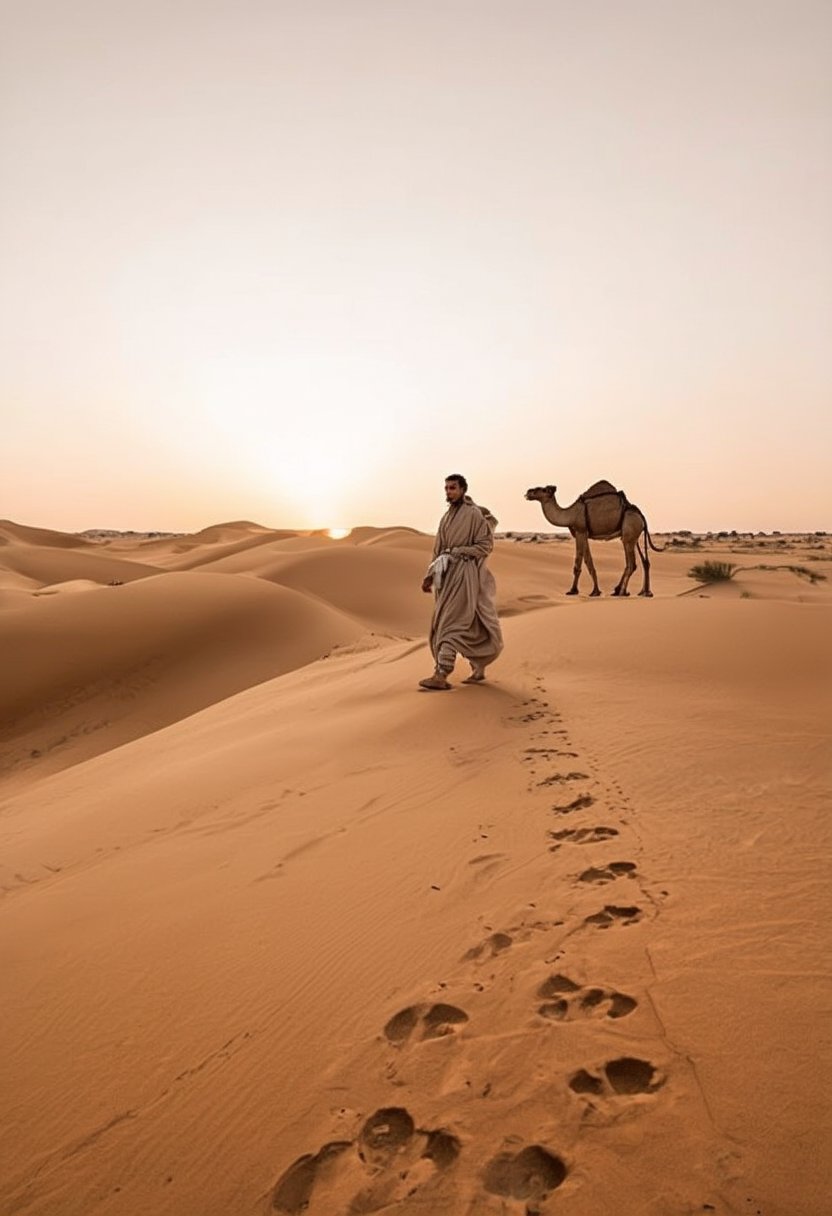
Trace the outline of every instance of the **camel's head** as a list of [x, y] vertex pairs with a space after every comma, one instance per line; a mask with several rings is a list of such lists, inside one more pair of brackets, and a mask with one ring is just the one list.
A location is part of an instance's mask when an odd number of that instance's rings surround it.
[[543, 501], [549, 498], [553, 498], [556, 492], [557, 487], [553, 485], [549, 485], [545, 487], [534, 487], [527, 490], [525, 494], [525, 499], [532, 501]]

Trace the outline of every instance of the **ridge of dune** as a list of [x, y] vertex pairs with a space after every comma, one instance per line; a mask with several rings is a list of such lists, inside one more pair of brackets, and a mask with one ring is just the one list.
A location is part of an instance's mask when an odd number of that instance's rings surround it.
[[270, 528], [254, 521], [242, 520], [225, 521], [214, 525], [209, 525], [195, 533], [191, 534], [194, 540], [198, 539], [214, 543], [216, 539], [226, 539], [228, 534], [241, 531], [270, 532]]
[[50, 585], [43, 585], [30, 593], [36, 597], [61, 594], [76, 594], [92, 590], [101, 590], [101, 584], [89, 579], [74, 579]]
[[0, 588], [28, 593], [32, 592], [42, 585], [39, 581], [28, 576], [6, 568], [0, 562]]
[[294, 532], [275, 530], [224, 539], [219, 538], [211, 542], [202, 541], [193, 543], [178, 539], [174, 542], [169, 542], [165, 551], [161, 548], [155, 551], [156, 559], [163, 568], [174, 570], [182, 570], [206, 568], [228, 556], [292, 540], [298, 535]]
[[20, 544], [50, 548], [83, 549], [92, 547], [90, 541], [76, 534], [71, 534], [49, 529], [20, 524], [10, 520], [0, 520], [0, 547], [15, 544]]
[[158, 567], [145, 563], [112, 556], [91, 544], [82, 550], [66, 547], [53, 547], [44, 545], [15, 544], [0, 550], [0, 570], [21, 576], [40, 586], [52, 585], [82, 579], [102, 584], [114, 581], [127, 582], [145, 578], [161, 572]]
[[288, 530], [276, 530], [248, 520], [236, 520], [210, 525], [181, 539], [186, 540], [193, 545], [225, 543], [245, 538], [259, 537], [296, 535], [296, 531]]
[[432, 537], [414, 528], [402, 525], [383, 528], [367, 526], [354, 527], [347, 538], [350, 543], [358, 545], [391, 544], [396, 545], [407, 544], [409, 540], [421, 540], [426, 538], [432, 541]]
[[239, 574], [258, 574], [262, 569], [267, 568], [274, 562], [280, 562], [287, 555], [309, 554], [346, 547], [351, 548], [346, 542], [334, 540], [323, 533], [309, 534], [275, 534], [275, 538], [265, 538], [262, 543], [236, 546], [212, 552], [205, 552], [199, 559], [202, 570]]
[[409, 634], [425, 635], [430, 619], [431, 600], [418, 592], [429, 554], [405, 550], [356, 547], [331, 542], [325, 546], [310, 549], [257, 552], [255, 562], [237, 558], [212, 563], [211, 570], [245, 570], [261, 579], [313, 595], [366, 624]]
[[0, 775], [0, 785], [48, 773], [171, 723], [251, 685], [314, 660], [334, 647], [356, 640], [365, 630], [342, 614], [295, 591], [256, 580], [195, 573], [157, 575], [121, 586], [43, 596], [35, 608], [5, 611], [0, 641]]

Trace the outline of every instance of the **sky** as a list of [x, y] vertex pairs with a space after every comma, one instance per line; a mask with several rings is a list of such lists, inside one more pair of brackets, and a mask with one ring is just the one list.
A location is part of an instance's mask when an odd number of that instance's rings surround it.
[[443, 477], [459, 470], [506, 530], [543, 527], [539, 504], [523, 501], [526, 487], [554, 483], [564, 505], [599, 478], [611, 480], [645, 511], [652, 530], [832, 530], [832, 6], [825, 0], [173, 0], [0, 0], [0, 517], [71, 531], [94, 527], [187, 531], [239, 518], [289, 528], [407, 525], [431, 531], [443, 509]]

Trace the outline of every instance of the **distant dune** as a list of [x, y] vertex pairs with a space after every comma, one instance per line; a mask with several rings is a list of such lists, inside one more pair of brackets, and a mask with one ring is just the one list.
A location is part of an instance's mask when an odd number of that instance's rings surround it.
[[150, 563], [112, 555], [91, 545], [78, 548], [55, 546], [38, 543], [33, 545], [23, 544], [9, 545], [0, 551], [0, 568], [3, 572], [20, 575], [31, 581], [32, 585], [51, 585], [77, 579], [87, 579], [100, 584], [115, 581], [126, 582], [144, 578], [161, 572], [161, 568]]
[[[430, 1216], [671, 1216], [696, 1213], [827, 1216], [832, 1090], [825, 1075], [825, 984], [829, 973], [830, 723], [832, 719], [832, 537], [671, 537], [652, 565], [655, 599], [568, 598], [573, 544], [498, 540], [492, 559], [507, 645], [485, 684], [436, 695], [417, 690], [431, 663], [425, 641], [432, 601], [419, 590], [433, 540], [408, 528], [358, 528], [342, 541], [235, 521], [188, 536], [114, 537], [98, 542], [7, 522], [0, 524], [0, 934], [4, 971], [0, 1007], [4, 1109], [0, 1212], [42, 1216], [163, 1216], [426, 1214]], [[621, 546], [593, 546], [601, 584], [608, 593], [622, 569]], [[734, 566], [720, 582], [689, 575], [708, 562]]]
[[76, 549], [88, 546], [90, 542], [76, 534], [70, 534], [18, 524], [8, 520], [0, 520], [0, 547], [23, 545], [29, 547], [42, 547]]

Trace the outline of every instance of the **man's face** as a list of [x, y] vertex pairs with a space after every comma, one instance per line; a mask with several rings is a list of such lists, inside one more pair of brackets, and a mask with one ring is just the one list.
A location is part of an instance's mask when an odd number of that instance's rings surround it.
[[446, 501], [452, 505], [461, 501], [464, 497], [464, 491], [458, 482], [454, 480], [449, 480], [445, 482], [445, 489]]

